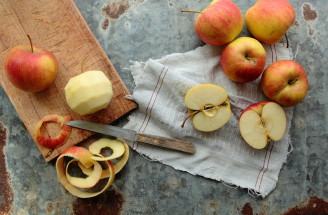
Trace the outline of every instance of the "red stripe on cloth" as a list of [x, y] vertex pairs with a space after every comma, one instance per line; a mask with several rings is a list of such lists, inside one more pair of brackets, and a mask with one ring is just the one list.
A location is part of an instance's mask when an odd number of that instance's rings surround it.
[[169, 69], [168, 67], [161, 81], [161, 83], [158, 91], [157, 92], [156, 96], [151, 108], [149, 113], [149, 117], [146, 125], [143, 131], [144, 132], [147, 127], [151, 117], [151, 113], [155, 103], [158, 95], [163, 84], [163, 82], [167, 73]]
[[271, 156], [272, 150], [274, 146], [274, 142], [273, 141], [269, 143], [273, 143], [270, 145], [272, 145], [269, 156], [266, 169], [264, 171], [260, 182], [258, 192], [260, 192], [261, 187], [263, 178], [265, 174], [268, 169]]
[[258, 174], [254, 188], [256, 191], [256, 187], [258, 182], [259, 176], [260, 176], [262, 171], [263, 171], [265, 165], [268, 152], [269, 147], [267, 147], [265, 157], [263, 163], [263, 165]]
[[[139, 129], [139, 133], [140, 132], [145, 122], [148, 115], [148, 109], [153, 98], [153, 96], [157, 88], [161, 78], [163, 72], [165, 68], [165, 66], [164, 66], [159, 75], [158, 78], [157, 82], [153, 91], [150, 99], [148, 103], [147, 107], [145, 111], [146, 112], [145, 115], [143, 122]], [[135, 143], [134, 141], [132, 149], [133, 148], [134, 150]]]
[[[166, 75], [169, 69], [170, 68], [167, 68], [163, 77], [161, 80], [161, 83], [157, 92], [153, 103], [152, 104], [151, 108], [149, 112], [149, 116], [146, 124], [142, 132], [143, 133], [144, 133], [147, 127], [151, 117], [151, 113], [155, 103], [156, 103], [157, 97], [160, 91], [164, 81]], [[135, 146], [135, 150], [136, 150], [139, 144], [137, 142], [136, 148]]]

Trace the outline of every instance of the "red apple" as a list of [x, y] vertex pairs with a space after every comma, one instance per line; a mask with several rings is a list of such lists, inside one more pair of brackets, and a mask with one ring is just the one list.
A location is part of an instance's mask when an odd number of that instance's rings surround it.
[[216, 46], [220, 46], [228, 43], [232, 41], [241, 33], [243, 26], [243, 19], [242, 14], [239, 8], [230, 0], [213, 0], [202, 12], [186, 10], [181, 10], [184, 12], [195, 12], [199, 14], [195, 22], [195, 31], [199, 38], [204, 42], [208, 44]]
[[295, 12], [293, 6], [286, 0], [259, 0], [252, 7], [248, 9], [245, 15], [245, 21], [248, 29], [253, 36], [260, 41], [265, 43], [272, 44], [279, 42], [282, 38], [286, 32], [293, 23], [295, 19]]
[[257, 40], [253, 38], [249, 37], [240, 37], [235, 40], [226, 46], [221, 54], [221, 58], [220, 63], [224, 73], [232, 80], [238, 82], [244, 83], [256, 80], [261, 74], [265, 66], [266, 62], [266, 53], [264, 48], [261, 43]]
[[281, 139], [284, 135], [286, 130], [287, 124], [287, 119], [284, 111], [282, 107], [278, 104], [274, 102], [268, 101], [263, 102], [255, 103], [246, 108], [242, 113], [239, 119], [239, 127], [241, 135], [248, 145], [256, 149], [262, 149], [267, 145], [269, 141], [277, 141]]
[[265, 95], [271, 100], [275, 101], [281, 105], [286, 107], [293, 106], [299, 103], [306, 97], [308, 89], [308, 81], [306, 73], [303, 67], [298, 63], [294, 61], [290, 60], [282, 60], [274, 63], [267, 67], [263, 73], [261, 83], [262, 88]]
[[19, 45], [11, 49], [7, 54], [5, 60], [5, 66], [4, 66], [8, 79], [18, 88], [24, 91], [32, 92], [36, 92], [41, 91], [45, 89], [52, 83], [56, 76], [58, 69], [58, 65], [56, 57], [50, 52], [46, 50], [32, 45], [31, 39], [30, 41], [30, 45]]

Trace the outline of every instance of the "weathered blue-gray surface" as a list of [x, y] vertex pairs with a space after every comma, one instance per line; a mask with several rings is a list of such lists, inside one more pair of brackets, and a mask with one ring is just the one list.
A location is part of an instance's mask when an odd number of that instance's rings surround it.
[[[2, 88], [0, 90], [0, 117], [1, 139], [4, 151], [2, 166], [7, 168], [8, 176], [1, 171], [0, 209], [6, 211], [10, 207], [13, 214], [192, 214], [282, 214], [297, 205], [300, 206], [314, 196], [326, 202], [317, 202], [312, 208], [319, 207], [328, 202], [328, 166], [327, 162], [328, 148], [328, 119], [327, 72], [328, 68], [327, 23], [328, 2], [324, 0], [289, 0], [296, 10], [296, 21], [288, 32], [289, 40], [296, 61], [303, 65], [308, 74], [310, 87], [307, 98], [300, 104], [295, 106], [291, 132], [294, 150], [290, 155], [280, 174], [276, 189], [265, 199], [253, 198], [247, 190], [230, 188], [221, 183], [174, 170], [173, 168], [148, 160], [132, 151], [128, 164], [116, 178], [114, 187], [99, 197], [87, 200], [76, 199], [64, 190], [57, 180], [54, 162], [49, 163], [45, 162]], [[131, 74], [124, 68], [128, 67], [131, 61], [145, 61], [150, 58], [155, 59], [171, 53], [190, 51], [203, 44], [194, 33], [193, 27], [196, 14], [180, 13], [181, 9], [203, 10], [211, 1], [199, 0], [182, 0], [178, 1], [168, 0], [74, 0], [76, 4], [129, 90], [133, 92], [133, 82]], [[234, 0], [244, 14], [257, 0]], [[123, 125], [127, 119], [123, 119], [116, 124]], [[245, 26], [242, 35], [249, 35]]]

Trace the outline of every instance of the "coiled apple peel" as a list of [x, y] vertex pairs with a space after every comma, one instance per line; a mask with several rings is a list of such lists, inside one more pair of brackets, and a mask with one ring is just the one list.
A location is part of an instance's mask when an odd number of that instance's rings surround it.
[[[37, 123], [37, 124], [35, 128], [35, 137], [37, 142], [41, 145], [45, 147], [54, 149], [63, 144], [68, 138], [71, 132], [71, 127], [66, 125], [67, 122], [71, 120], [71, 117], [68, 115], [64, 116], [54, 115], [48, 115], [44, 117]], [[55, 137], [51, 138], [52, 137], [48, 137], [42, 136], [41, 131], [41, 127], [44, 123], [48, 123], [46, 122], [54, 122], [58, 124], [62, 129], [60, 133]]]
[[[64, 151], [58, 158], [56, 163], [56, 167], [58, 179], [65, 189], [75, 196], [81, 198], [90, 198], [99, 195], [107, 190], [113, 182], [116, 174], [124, 167], [128, 160], [129, 154], [129, 150], [128, 145], [121, 140], [118, 139], [114, 140], [106, 138], [101, 138], [90, 145], [89, 150], [83, 147], [73, 146]], [[70, 165], [75, 162], [78, 162], [79, 169], [88, 177], [79, 177], [71, 176], [68, 170]], [[85, 189], [91, 189], [95, 187], [101, 179], [107, 179], [107, 182], [99, 192], [89, 192]], [[106, 157], [99, 153], [105, 148], [109, 148], [113, 151], [112, 155]], [[114, 166], [111, 160], [121, 157], [121, 158]], [[100, 165], [98, 161], [105, 163], [108, 168], [105, 169]], [[72, 158], [65, 166], [65, 157]]]

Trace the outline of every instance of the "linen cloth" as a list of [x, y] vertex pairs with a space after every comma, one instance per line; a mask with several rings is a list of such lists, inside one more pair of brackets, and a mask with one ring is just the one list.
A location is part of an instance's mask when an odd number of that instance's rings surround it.
[[[131, 98], [139, 105], [138, 109], [129, 116], [129, 122], [123, 127], [144, 133], [175, 138], [191, 142], [195, 145], [196, 153], [192, 155], [145, 144], [139, 143], [130, 143], [134, 150], [151, 160], [160, 162], [181, 171], [219, 181], [242, 188], [248, 189], [249, 193], [265, 197], [275, 188], [280, 170], [286, 161], [290, 142], [289, 132], [293, 113], [293, 108], [284, 108], [288, 121], [286, 133], [281, 141], [269, 143], [266, 148], [259, 150], [251, 148], [242, 138], [239, 131], [238, 119], [243, 110], [252, 103], [269, 100], [263, 94], [260, 84], [260, 78], [252, 82], [242, 84], [231, 81], [223, 72], [219, 63], [223, 47], [214, 47], [207, 44], [192, 51], [184, 53], [175, 53], [156, 60], [150, 59], [146, 62], [131, 62], [129, 69], [134, 77], [135, 88]], [[188, 115], [187, 109], [184, 103], [184, 97], [189, 89], [197, 85], [206, 83], [216, 84], [222, 87], [227, 91], [231, 104], [232, 116], [228, 123], [218, 130], [211, 132], [201, 132], [194, 129], [191, 120], [186, 121], [184, 128], [181, 128], [181, 124]], [[266, 67], [277, 60], [291, 59], [291, 50], [283, 44], [278, 43], [273, 45], [263, 44], [267, 55]]]

